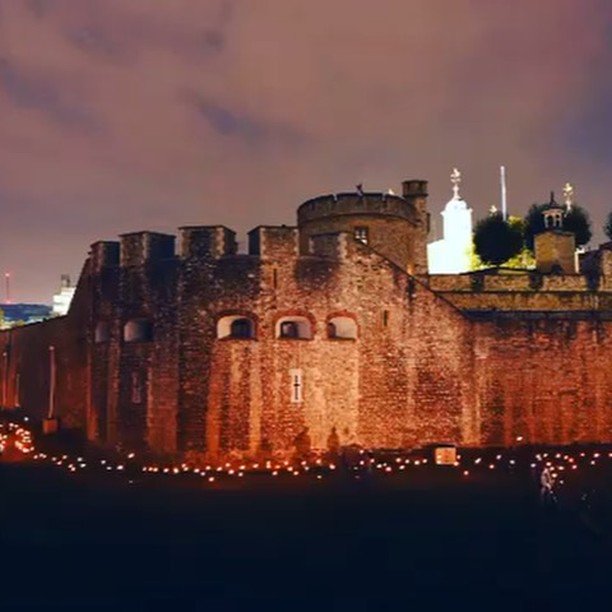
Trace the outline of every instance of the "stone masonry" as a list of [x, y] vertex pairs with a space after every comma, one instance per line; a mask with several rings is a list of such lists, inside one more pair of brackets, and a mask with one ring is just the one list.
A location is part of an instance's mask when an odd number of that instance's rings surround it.
[[145, 231], [122, 235], [118, 242], [94, 242], [84, 266], [71, 309], [65, 317], [0, 333], [2, 404], [6, 410], [20, 405], [37, 420], [46, 416], [50, 383], [49, 346], [54, 346], [57, 369], [56, 407], [63, 427], [78, 428], [97, 444], [207, 459], [232, 455], [252, 457], [271, 452], [291, 453], [296, 436], [307, 427], [314, 448], [324, 449], [334, 427], [342, 444], [355, 443], [374, 448], [410, 448], [443, 441], [468, 446], [612, 441], [612, 376], [612, 247], [603, 245], [587, 274], [487, 271], [458, 275], [428, 275], [425, 270], [428, 223], [426, 181], [405, 181], [401, 196], [376, 193], [335, 194], [309, 200], [298, 209], [298, 227], [257, 227], [249, 233], [249, 254], [238, 253], [235, 232], [222, 226], [180, 227], [177, 250], [174, 236]]

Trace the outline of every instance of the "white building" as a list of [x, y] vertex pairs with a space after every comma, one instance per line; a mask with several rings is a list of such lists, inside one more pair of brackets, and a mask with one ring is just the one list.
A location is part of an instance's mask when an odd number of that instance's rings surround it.
[[443, 218], [443, 238], [427, 245], [429, 274], [455, 274], [469, 271], [471, 267], [472, 235], [472, 210], [467, 203], [459, 194], [459, 185], [461, 181], [461, 174], [455, 167], [450, 177], [453, 185], [453, 196], [441, 214]]
[[67, 314], [76, 289], [76, 287], [71, 285], [70, 276], [66, 275], [61, 275], [61, 281], [60, 292], [53, 295], [52, 308], [52, 316], [61, 316]]

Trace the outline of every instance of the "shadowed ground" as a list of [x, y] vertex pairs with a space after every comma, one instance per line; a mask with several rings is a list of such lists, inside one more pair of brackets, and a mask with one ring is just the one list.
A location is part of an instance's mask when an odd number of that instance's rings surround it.
[[[608, 592], [610, 565], [608, 535], [587, 529], [570, 503], [547, 513], [538, 504], [536, 487], [529, 474], [519, 472], [462, 479], [456, 471], [430, 468], [415, 476], [376, 477], [358, 482], [341, 473], [321, 481], [250, 476], [243, 484], [208, 488], [192, 480], [127, 480], [124, 476], [72, 475], [47, 465], [7, 463], [0, 465], [3, 609], [131, 609], [204, 610], [259, 609], [376, 610], [447, 604], [457, 608], [491, 605], [496, 609], [570, 609], [596, 602]], [[598, 482], [606, 484], [609, 471], [598, 474]]]

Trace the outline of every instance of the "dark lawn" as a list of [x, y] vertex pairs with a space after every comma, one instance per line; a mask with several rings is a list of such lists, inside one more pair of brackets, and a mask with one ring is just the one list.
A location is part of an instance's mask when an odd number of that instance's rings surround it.
[[209, 486], [194, 479], [138, 479], [129, 485], [125, 476], [72, 475], [52, 467], [33, 464], [0, 464], [1, 491], [2, 599], [0, 609], [129, 610], [165, 609], [170, 610], [379, 610], [436, 609], [459, 610], [476, 608], [530, 610], [609, 608], [611, 561], [609, 536], [586, 529], [570, 502], [549, 513], [539, 507], [536, 488], [528, 473], [483, 475], [462, 479], [458, 471], [429, 468], [416, 476], [378, 476], [364, 483], [339, 474], [320, 482], [310, 478], [249, 476], [238, 484]]

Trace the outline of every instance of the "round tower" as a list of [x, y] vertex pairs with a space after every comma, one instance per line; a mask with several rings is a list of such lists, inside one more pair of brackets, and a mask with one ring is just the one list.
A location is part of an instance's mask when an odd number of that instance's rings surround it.
[[340, 232], [350, 232], [354, 237], [410, 273], [419, 274], [427, 274], [426, 245], [429, 222], [426, 206], [427, 195], [427, 181], [419, 180], [403, 181], [402, 197], [392, 193], [364, 192], [359, 186], [357, 192], [325, 195], [304, 202], [298, 209], [298, 225], [300, 237], [300, 249], [303, 254], [310, 253], [310, 239], [314, 236], [327, 233]]

